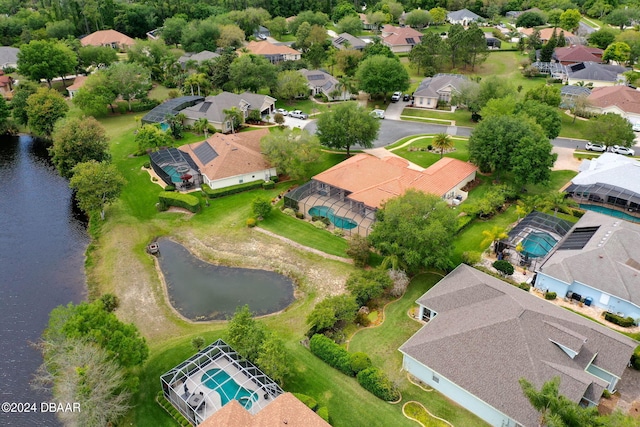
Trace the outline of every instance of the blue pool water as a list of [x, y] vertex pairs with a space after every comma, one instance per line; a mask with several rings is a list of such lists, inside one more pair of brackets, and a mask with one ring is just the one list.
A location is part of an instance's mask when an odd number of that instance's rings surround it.
[[603, 206], [595, 205], [579, 204], [580, 208], [593, 211], [607, 215], [617, 218], [623, 219], [631, 222], [640, 223], [640, 219], [623, 212], [608, 208]]
[[249, 410], [251, 407], [253, 402], [258, 400], [259, 397], [257, 393], [246, 389], [235, 382], [228, 373], [220, 369], [211, 369], [204, 373], [200, 381], [209, 388], [219, 393], [221, 399], [222, 407], [232, 400], [237, 400], [245, 409]]
[[179, 183], [183, 181], [180, 178], [181, 174], [179, 174], [173, 166], [166, 166], [162, 168], [170, 177], [172, 182], [175, 183]]
[[531, 233], [522, 241], [523, 249], [522, 253], [526, 255], [530, 258], [536, 258], [545, 256], [555, 245], [558, 242], [551, 235], [545, 232], [536, 231]]
[[170, 127], [170, 125], [168, 123], [164, 122], [163, 121], [160, 125], [161, 130], [163, 131], [167, 131]]
[[336, 216], [333, 209], [325, 206], [315, 206], [310, 208], [308, 212], [310, 216], [319, 216], [328, 218], [335, 226], [344, 229], [352, 229], [358, 226], [354, 220], [340, 216]]

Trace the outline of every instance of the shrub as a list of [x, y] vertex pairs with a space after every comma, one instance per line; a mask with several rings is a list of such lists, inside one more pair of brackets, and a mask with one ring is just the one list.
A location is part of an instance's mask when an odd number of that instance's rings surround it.
[[201, 188], [204, 193], [211, 199], [226, 196], [226, 195], [235, 194], [247, 191], [257, 189], [262, 187], [262, 181], [256, 181], [218, 189], [212, 189], [206, 184], [202, 184]]
[[545, 299], [548, 300], [555, 300], [557, 296], [556, 292], [545, 292]]
[[352, 273], [346, 281], [346, 289], [355, 297], [357, 302], [360, 306], [365, 305], [372, 299], [376, 299], [383, 295], [384, 291], [393, 287], [393, 282], [385, 270], [376, 269], [374, 270], [362, 270]]
[[427, 147], [427, 150], [430, 151], [434, 148], [433, 147], [430, 143]]
[[356, 316], [355, 322], [363, 327], [368, 327], [371, 323], [370, 319], [368, 318], [367, 314], [363, 313], [358, 313]]
[[145, 162], [143, 165], [143, 166], [145, 169], [149, 169], [151, 167], [150, 162]]
[[519, 288], [528, 292], [530, 291], [530, 285], [525, 282], [523, 282], [519, 284], [518, 287]]
[[296, 216], [296, 212], [293, 209], [289, 208], [284, 208], [282, 212], [286, 215], [291, 217], [295, 217]]
[[505, 275], [509, 275], [513, 274], [515, 270], [513, 265], [509, 262], [505, 260], [496, 260], [492, 265], [495, 269]]
[[318, 220], [316, 221], [312, 221], [312, 225], [315, 227], [319, 229], [326, 229], [328, 225], [323, 222]]
[[252, 211], [259, 219], [263, 219], [268, 217], [271, 212], [273, 208], [269, 199], [264, 197], [256, 197], [252, 202]]
[[319, 221], [323, 223], [327, 226], [331, 225], [330, 224], [330, 221], [328, 217], [314, 215], [313, 217], [312, 215], [311, 221], [314, 222]]
[[332, 230], [332, 234], [339, 237], [343, 237], [344, 235], [344, 230], [341, 228], [335, 228]]
[[318, 408], [318, 404], [316, 400], [310, 396], [300, 393], [292, 393], [295, 397], [303, 403], [309, 408], [314, 411]]
[[462, 216], [458, 217], [457, 221], [456, 232], [460, 232], [462, 230], [468, 225], [476, 218], [474, 217], [476, 216], [467, 214], [467, 215]]
[[304, 219], [304, 213], [297, 211], [295, 214], [296, 218], [300, 219]]
[[366, 238], [358, 234], [354, 234], [348, 241], [348, 247], [346, 253], [349, 257], [353, 259], [355, 266], [361, 268], [367, 265], [370, 257], [370, 244]]
[[316, 412], [322, 419], [328, 423], [329, 423], [329, 411], [328, 407], [324, 406], [321, 407], [320, 406]]
[[204, 346], [205, 342], [205, 338], [201, 336], [197, 336], [197, 337], [192, 338], [191, 343], [192, 347], [197, 351], [198, 351]]
[[279, 182], [279, 177], [276, 175], [269, 177], [269, 179], [273, 182], [275, 183]]
[[472, 266], [479, 263], [481, 260], [481, 253], [476, 251], [465, 251], [462, 255], [462, 262], [465, 264]]
[[264, 181], [262, 184], [263, 189], [265, 189], [266, 190], [275, 188], [275, 184], [273, 181], [269, 180], [270, 181]]
[[109, 293], [108, 293], [101, 296], [100, 299], [103, 305], [105, 311], [109, 312], [113, 312], [119, 305], [119, 301], [116, 295]]
[[176, 190], [175, 186], [171, 185], [166, 185], [168, 186], [165, 186], [164, 190], [170, 192], [174, 191]]
[[639, 346], [635, 349], [634, 353], [631, 358], [631, 363], [633, 368], [637, 370], [640, 370], [640, 346]]
[[408, 286], [410, 281], [407, 275], [404, 271], [391, 269], [387, 272], [390, 278], [393, 282], [393, 287], [389, 290], [389, 294], [393, 297], [399, 297], [404, 294]]
[[607, 312], [605, 312], [604, 316], [605, 320], [606, 320], [623, 327], [630, 327], [635, 325], [635, 320], [631, 317], [626, 317], [626, 318], [613, 313]]
[[169, 206], [174, 206], [184, 208], [194, 213], [198, 212], [200, 209], [200, 203], [197, 197], [188, 194], [184, 194], [172, 192], [162, 192], [159, 196], [160, 206], [165, 208]]
[[256, 219], [254, 218], [248, 218], [246, 221], [246, 225], [250, 228], [252, 228], [256, 226]]
[[604, 389], [602, 393], [602, 397], [608, 399], [611, 397], [611, 394], [609, 390], [605, 389]]
[[385, 401], [397, 401], [400, 397], [400, 393], [391, 382], [383, 371], [375, 367], [371, 367], [357, 373], [357, 380], [362, 387], [377, 397]]
[[342, 347], [329, 338], [323, 335], [315, 334], [310, 341], [310, 349], [312, 353], [329, 365], [349, 376], [355, 376], [351, 366], [350, 356], [347, 350]]
[[371, 360], [367, 354], [363, 352], [355, 352], [350, 355], [351, 368], [356, 375], [361, 371], [371, 367], [372, 365]]

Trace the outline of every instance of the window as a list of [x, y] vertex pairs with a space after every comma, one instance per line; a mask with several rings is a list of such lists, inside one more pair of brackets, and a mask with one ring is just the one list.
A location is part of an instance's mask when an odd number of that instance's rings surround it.
[[438, 377], [434, 374], [432, 374], [432, 378], [433, 382], [438, 383], [439, 383], [439, 377]]
[[241, 177], [239, 180], [240, 185], [241, 184], [243, 183], [243, 179]]

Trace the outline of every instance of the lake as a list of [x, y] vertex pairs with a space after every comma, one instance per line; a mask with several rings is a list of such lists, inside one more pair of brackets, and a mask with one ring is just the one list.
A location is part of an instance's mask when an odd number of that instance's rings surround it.
[[[0, 138], [0, 236], [0, 402], [33, 402], [37, 403], [51, 401], [51, 396], [34, 392], [30, 386], [32, 375], [42, 362], [40, 353], [30, 346], [29, 342], [36, 342], [47, 324], [49, 312], [58, 305], [81, 301], [85, 296], [84, 253], [89, 241], [84, 216], [74, 207], [67, 181], [59, 176], [50, 162], [44, 145], [28, 136]], [[0, 426], [59, 426], [54, 414], [5, 414], [0, 412]]]

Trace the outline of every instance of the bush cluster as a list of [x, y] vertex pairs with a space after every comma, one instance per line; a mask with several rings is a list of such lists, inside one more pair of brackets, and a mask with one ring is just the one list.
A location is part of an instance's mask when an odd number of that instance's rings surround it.
[[548, 300], [555, 300], [557, 296], [557, 293], [555, 292], [545, 292], [545, 299]]
[[530, 285], [525, 282], [522, 282], [516, 286], [519, 286], [517, 287], [528, 292], [530, 291]]
[[312, 353], [329, 365], [335, 368], [341, 372], [349, 376], [354, 376], [354, 372], [351, 366], [351, 359], [348, 351], [326, 336], [319, 334], [315, 334], [310, 341], [310, 349]]
[[266, 181], [262, 182], [262, 185], [263, 189], [268, 190], [266, 189], [271, 189], [275, 188], [275, 182], [270, 180], [271, 181]]
[[363, 352], [355, 352], [350, 355], [350, 359], [351, 367], [353, 371], [356, 375], [361, 371], [370, 368], [372, 364], [371, 360], [367, 354]]
[[184, 208], [194, 213], [198, 212], [200, 209], [200, 203], [197, 197], [188, 194], [184, 194], [172, 192], [161, 192], [159, 195], [159, 201], [161, 210], [166, 210], [167, 207], [172, 206]]
[[282, 210], [283, 213], [288, 216], [294, 217], [296, 216], [296, 212], [292, 209], [290, 208], [286, 208]]
[[465, 264], [472, 266], [479, 263], [481, 260], [481, 253], [476, 251], [465, 251], [462, 255], [462, 262]]
[[640, 346], [639, 346], [635, 349], [634, 353], [631, 358], [631, 363], [633, 368], [637, 370], [640, 370]]
[[631, 317], [626, 317], [626, 318], [613, 313], [607, 312], [605, 312], [604, 315], [605, 320], [606, 320], [623, 327], [630, 327], [635, 325], [635, 320]]
[[396, 387], [392, 383], [383, 371], [375, 367], [371, 367], [357, 373], [357, 380], [362, 387], [377, 397], [385, 401], [396, 401], [400, 399], [400, 394]]
[[506, 275], [511, 275], [514, 273], [515, 269], [513, 265], [509, 262], [505, 260], [498, 260], [494, 262], [493, 262], [492, 266], [498, 271]]
[[202, 184], [201, 188], [204, 193], [211, 199], [239, 193], [251, 190], [258, 189], [262, 187], [262, 181], [256, 181], [254, 182], [245, 183], [223, 188], [219, 189], [212, 189], [206, 184]]
[[250, 228], [252, 228], [256, 226], [256, 219], [254, 218], [248, 218], [246, 221], [246, 225]]

